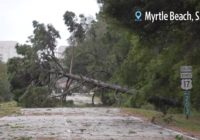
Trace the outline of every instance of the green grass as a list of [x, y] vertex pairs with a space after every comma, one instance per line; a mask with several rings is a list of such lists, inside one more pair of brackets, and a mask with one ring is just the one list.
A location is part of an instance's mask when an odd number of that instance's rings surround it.
[[148, 119], [152, 119], [152, 117], [158, 116], [163, 114], [161, 113], [156, 111], [150, 110], [141, 109], [131, 108], [123, 108], [122, 110], [126, 112], [127, 113], [133, 114], [139, 116], [144, 117]]
[[173, 115], [174, 117], [175, 122], [174, 120], [175, 127], [176, 126], [180, 128], [184, 128], [183, 129], [191, 131], [200, 132], [200, 114], [198, 113], [191, 115], [189, 119], [187, 120], [184, 115], [180, 114], [177, 114]]
[[193, 113], [188, 120], [186, 118], [184, 114], [167, 114], [165, 117], [162, 113], [152, 110], [139, 109], [129, 108], [123, 108], [122, 111], [127, 113], [146, 118], [148, 121], [152, 121], [159, 125], [162, 125], [177, 128], [175, 129], [185, 130], [183, 131], [193, 132], [199, 134], [200, 132], [200, 113]]
[[14, 138], [17, 140], [31, 140], [33, 138], [29, 137], [22, 137], [18, 138]]
[[7, 116], [14, 114], [20, 114], [20, 107], [17, 107], [17, 103], [13, 101], [10, 102], [0, 103], [0, 117]]
[[15, 124], [17, 125], [10, 125], [11, 128], [15, 129], [24, 128], [24, 126], [19, 125]]

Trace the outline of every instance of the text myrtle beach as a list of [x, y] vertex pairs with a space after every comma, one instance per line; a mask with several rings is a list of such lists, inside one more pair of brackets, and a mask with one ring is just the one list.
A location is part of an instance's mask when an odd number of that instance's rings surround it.
[[153, 13], [150, 11], [148, 11], [144, 12], [144, 18], [141, 17], [143, 16], [143, 15], [141, 11], [139, 10], [135, 12], [135, 14], [136, 20], [134, 21], [141, 21], [143, 19], [146, 21], [149, 21], [153, 23], [153, 22], [158, 21], [193, 21], [191, 22], [196, 21], [200, 21], [200, 12], [198, 11], [197, 11], [193, 14], [192, 14], [188, 11], [184, 13], [177, 13], [172, 11], [168, 12], [166, 12], [162, 11], [157, 13]]

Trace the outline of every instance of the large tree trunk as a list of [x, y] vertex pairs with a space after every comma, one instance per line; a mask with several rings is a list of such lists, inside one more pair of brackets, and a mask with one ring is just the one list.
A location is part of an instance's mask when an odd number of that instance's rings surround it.
[[110, 84], [94, 79], [83, 76], [76, 75], [72, 74], [63, 74], [63, 73], [61, 74], [65, 77], [67, 77], [74, 80], [80, 81], [91, 84], [95, 86], [107, 89], [109, 89], [123, 93], [125, 93], [134, 94], [131, 92], [126, 88], [122, 87], [118, 85], [112, 84]]
[[125, 88], [118, 85], [106, 83], [105, 82], [90, 78], [84, 76], [76, 75], [75, 75], [71, 73], [65, 73], [65, 71], [61, 64], [60, 64], [56, 58], [52, 58], [53, 60], [58, 66], [61, 70], [63, 72], [55, 72], [55, 71], [52, 73], [56, 73], [64, 77], [68, 77], [69, 81], [68, 82], [72, 80], [80, 81], [80, 82], [84, 83], [88, 83], [100, 88], [115, 90], [113, 91], [118, 92], [130, 94], [134, 94], [134, 92], [129, 90], [127, 89], [129, 88]]

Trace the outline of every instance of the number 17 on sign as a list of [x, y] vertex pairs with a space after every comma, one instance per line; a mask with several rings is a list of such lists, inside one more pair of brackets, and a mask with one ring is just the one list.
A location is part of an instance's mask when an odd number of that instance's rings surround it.
[[190, 79], [182, 79], [181, 82], [181, 88], [184, 90], [188, 90], [192, 89], [192, 80]]

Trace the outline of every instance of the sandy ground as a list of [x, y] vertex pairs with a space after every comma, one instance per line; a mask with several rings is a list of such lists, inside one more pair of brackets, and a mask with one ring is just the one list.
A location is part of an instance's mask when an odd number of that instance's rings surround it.
[[[180, 135], [179, 133], [169, 130], [163, 128], [143, 121], [139, 118], [138, 118], [121, 113], [120, 109], [114, 108], [42, 108], [38, 109], [21, 109], [21, 115], [17, 116], [7, 116], [0, 119], [0, 139], [11, 140], [27, 140], [31, 139], [36, 140], [174, 140], [176, 135]], [[184, 139], [190, 139], [189, 137]]]

